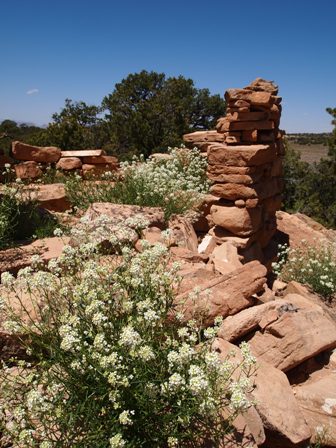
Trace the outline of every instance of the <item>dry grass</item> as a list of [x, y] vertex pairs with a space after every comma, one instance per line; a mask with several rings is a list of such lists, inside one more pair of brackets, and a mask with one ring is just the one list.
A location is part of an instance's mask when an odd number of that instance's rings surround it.
[[290, 147], [300, 152], [302, 161], [309, 162], [307, 163], [312, 164], [315, 162], [319, 162], [321, 158], [323, 158], [327, 157], [328, 150], [328, 146], [324, 146], [323, 144], [316, 144], [304, 145], [296, 143], [290, 143]]

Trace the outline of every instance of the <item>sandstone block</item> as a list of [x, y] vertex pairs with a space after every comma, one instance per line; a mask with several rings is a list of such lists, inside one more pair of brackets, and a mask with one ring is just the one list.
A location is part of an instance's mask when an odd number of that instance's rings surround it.
[[261, 210], [259, 207], [252, 209], [241, 208], [218, 205], [212, 205], [210, 212], [213, 221], [216, 225], [220, 226], [238, 236], [248, 236], [256, 232], [260, 228], [261, 222]]
[[225, 242], [215, 248], [212, 253], [210, 260], [214, 264], [215, 270], [219, 272], [224, 275], [237, 269], [243, 266], [239, 259], [238, 252], [237, 248], [229, 242]]
[[61, 150], [56, 147], [41, 147], [29, 145], [15, 140], [12, 144], [12, 152], [15, 159], [25, 161], [33, 161], [43, 163], [56, 163], [60, 159], [61, 155]]
[[202, 326], [206, 327], [213, 324], [215, 317], [220, 316], [224, 317], [235, 314], [241, 310], [252, 305], [253, 301], [252, 295], [263, 290], [265, 280], [266, 268], [256, 261], [253, 261], [232, 272], [222, 276], [217, 277], [207, 282], [205, 282], [200, 286], [194, 283], [193, 287], [199, 286], [199, 292], [196, 298], [187, 292], [178, 295], [175, 300], [175, 311], [183, 312], [185, 321], [202, 316]]
[[[255, 407], [261, 418], [264, 426], [266, 437], [265, 445], [274, 448], [280, 448], [298, 446], [307, 442], [311, 436], [311, 432], [297, 403], [287, 378], [285, 374], [268, 363], [258, 360], [258, 368], [252, 373], [251, 380], [254, 387], [251, 393], [251, 397], [256, 403]], [[231, 361], [241, 362], [243, 358], [239, 348], [228, 342], [218, 338], [213, 344], [213, 348], [220, 356], [222, 360], [226, 359], [229, 353], [233, 353]], [[239, 371], [235, 372], [234, 377], [238, 377]]]
[[[34, 185], [31, 192], [31, 197], [37, 201], [41, 207], [51, 211], [63, 212], [70, 209], [71, 205], [69, 201], [66, 196], [66, 192], [63, 183], [57, 184]], [[29, 187], [26, 188], [29, 189]]]
[[175, 216], [171, 218], [168, 224], [168, 227], [171, 231], [173, 235], [172, 236], [174, 240], [176, 245], [186, 248], [192, 252], [198, 252], [198, 243], [197, 236], [193, 227], [189, 221], [185, 217]]
[[82, 165], [82, 164], [81, 160], [77, 157], [63, 157], [56, 163], [56, 168], [60, 170], [69, 171], [79, 169], [81, 169]]
[[235, 112], [231, 115], [229, 116], [229, 120], [232, 121], [250, 122], [251, 121], [264, 121], [269, 119], [270, 117], [270, 113], [266, 111], [261, 111], [259, 112]]
[[87, 157], [98, 157], [106, 154], [105, 153], [102, 149], [96, 149], [94, 150], [76, 150], [62, 151], [61, 153], [61, 157], [80, 157], [78, 158]]
[[82, 171], [84, 178], [88, 178], [97, 176], [101, 176], [107, 172], [113, 171], [115, 168], [114, 164], [113, 166], [106, 164], [107, 165], [101, 164], [96, 165], [90, 164], [83, 164], [82, 167]]
[[262, 91], [256, 92], [246, 89], [230, 89], [226, 91], [225, 96], [226, 101], [230, 103], [239, 100], [243, 100], [247, 102], [251, 105], [260, 106], [267, 106], [270, 108], [273, 103], [275, 102], [274, 97], [272, 97], [271, 93]]
[[259, 358], [286, 372], [308, 359], [325, 350], [331, 349], [336, 347], [336, 325], [324, 311], [317, 305], [313, 304], [308, 300], [301, 296], [294, 294], [290, 294], [286, 296], [286, 305], [276, 310], [274, 314], [263, 330], [257, 331], [253, 337], [249, 340], [252, 352]]
[[26, 161], [28, 162], [24, 162], [14, 165], [14, 166], [16, 177], [24, 180], [31, 179], [35, 179], [41, 176], [42, 175], [42, 171], [39, 167], [37, 162], [31, 161]]
[[229, 146], [222, 144], [211, 144], [208, 149], [208, 162], [213, 165], [220, 164], [237, 167], [256, 166], [266, 164], [274, 161], [276, 157], [275, 148], [271, 145], [261, 145], [239, 146]]
[[235, 131], [260, 130], [265, 130], [274, 129], [274, 122], [270, 120], [266, 120], [262, 121], [233, 121], [229, 123], [229, 130]]
[[102, 155], [100, 156], [84, 156], [83, 159], [83, 163], [86, 164], [90, 164], [94, 165], [99, 164], [103, 164], [108, 165], [112, 167], [118, 167], [118, 158], [113, 156], [108, 156]]

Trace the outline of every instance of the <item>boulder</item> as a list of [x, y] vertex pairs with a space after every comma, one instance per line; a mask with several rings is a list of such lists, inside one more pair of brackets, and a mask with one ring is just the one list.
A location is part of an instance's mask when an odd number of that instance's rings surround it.
[[331, 349], [336, 347], [336, 324], [323, 310], [320, 306], [297, 294], [289, 294], [285, 299], [283, 305], [273, 310], [265, 315], [262, 327], [249, 340], [251, 349], [255, 356], [286, 372], [308, 359], [323, 351]]
[[56, 165], [56, 168], [61, 170], [68, 171], [79, 169], [81, 169], [82, 165], [82, 164], [81, 160], [77, 157], [62, 157], [58, 162]]
[[[257, 368], [252, 372], [250, 379], [254, 386], [251, 392], [251, 399], [255, 400], [255, 407], [262, 420], [266, 436], [265, 446], [275, 448], [287, 448], [295, 446], [300, 446], [311, 438], [311, 432], [296, 401], [287, 378], [285, 374], [262, 360], [258, 360]], [[216, 339], [213, 345], [213, 349], [218, 352], [223, 360], [227, 358], [230, 353], [233, 354], [231, 360], [241, 362], [243, 358], [239, 348], [222, 339]], [[234, 373], [236, 379], [239, 374], [239, 370]]]
[[83, 164], [82, 167], [82, 173], [84, 178], [88, 178], [97, 176], [101, 176], [106, 173], [108, 172], [115, 171], [117, 167], [116, 165], [108, 164]]
[[208, 261], [209, 257], [209, 256], [205, 254], [201, 254], [198, 252], [192, 251], [184, 247], [176, 246], [174, 246], [170, 248], [170, 252], [173, 260], [177, 260], [178, 261], [183, 260], [192, 263], [204, 263]]
[[216, 240], [214, 237], [208, 234], [204, 236], [201, 242], [198, 246], [198, 252], [201, 254], [205, 254], [210, 255], [213, 251], [217, 245]]
[[197, 287], [197, 293], [191, 290], [178, 295], [175, 299], [175, 311], [182, 312], [186, 321], [198, 317], [202, 317], [202, 325], [205, 327], [213, 324], [216, 317], [220, 316], [224, 317], [235, 314], [243, 309], [253, 305], [254, 300], [252, 296], [258, 292], [262, 291], [266, 280], [266, 268], [256, 261], [247, 264], [236, 270], [225, 275], [217, 276], [210, 280], [203, 282], [200, 286], [195, 282], [191, 288]]
[[12, 144], [12, 153], [14, 158], [18, 160], [27, 161], [33, 161], [41, 163], [57, 163], [61, 156], [61, 151], [59, 148], [51, 146], [52, 147], [41, 147], [29, 145], [15, 140]]
[[240, 237], [217, 225], [216, 225], [210, 229], [208, 233], [215, 238], [218, 245], [224, 242], [229, 242], [233, 245], [239, 249], [245, 249], [250, 246], [257, 238], [257, 234], [253, 234], [247, 237]]
[[64, 184], [60, 183], [56, 184], [35, 185], [26, 187], [27, 194], [29, 194], [31, 198], [37, 201], [42, 208], [52, 211], [59, 212], [63, 212], [70, 209], [71, 205], [68, 199], [67, 200]]
[[219, 226], [232, 233], [237, 236], [246, 237], [258, 231], [261, 225], [261, 208], [258, 207], [251, 209], [220, 205], [212, 205], [210, 211], [211, 217], [215, 225]]
[[282, 242], [288, 242], [291, 248], [298, 248], [305, 242], [310, 246], [314, 246], [319, 248], [323, 245], [327, 245], [336, 242], [336, 231], [327, 229], [320, 224], [300, 213], [290, 214], [283, 211], [277, 211], [276, 216], [277, 222], [277, 226]]
[[22, 179], [22, 180], [33, 179], [39, 178], [42, 174], [42, 171], [38, 165], [38, 163], [33, 161], [26, 161], [28, 162], [24, 162], [14, 165], [14, 166], [16, 177]]

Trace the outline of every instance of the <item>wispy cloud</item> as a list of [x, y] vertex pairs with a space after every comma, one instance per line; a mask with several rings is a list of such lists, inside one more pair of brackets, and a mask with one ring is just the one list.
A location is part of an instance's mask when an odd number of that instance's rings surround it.
[[31, 95], [39, 93], [39, 89], [35, 88], [31, 89], [26, 92], [27, 95]]

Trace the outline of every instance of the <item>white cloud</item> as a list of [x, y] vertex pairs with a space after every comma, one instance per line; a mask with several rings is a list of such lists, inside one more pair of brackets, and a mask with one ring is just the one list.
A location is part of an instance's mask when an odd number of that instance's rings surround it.
[[35, 88], [31, 89], [26, 92], [27, 95], [31, 95], [39, 93], [39, 89]]

